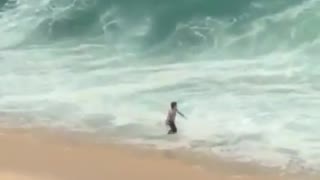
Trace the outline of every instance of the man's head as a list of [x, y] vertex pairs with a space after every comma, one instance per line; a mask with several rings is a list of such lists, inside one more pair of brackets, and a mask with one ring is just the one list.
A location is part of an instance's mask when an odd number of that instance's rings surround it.
[[171, 102], [171, 109], [176, 109], [177, 107], [177, 102]]

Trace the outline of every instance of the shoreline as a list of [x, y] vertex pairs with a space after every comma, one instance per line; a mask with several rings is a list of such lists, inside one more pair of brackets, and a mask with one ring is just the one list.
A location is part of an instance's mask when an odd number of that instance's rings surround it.
[[319, 176], [313, 176], [302, 173], [289, 175], [272, 168], [265, 168], [252, 163], [242, 163], [226, 161], [217, 157], [194, 153], [179, 149], [173, 150], [157, 150], [149, 148], [144, 148], [140, 146], [117, 143], [111, 141], [103, 143], [94, 141], [93, 137], [79, 134], [80, 135], [70, 136], [63, 133], [57, 134], [57, 132], [44, 129], [26, 129], [0, 128], [0, 170], [0, 179], [7, 180], [27, 180], [31, 179], [56, 180], [62, 180], [77, 179], [82, 180], [93, 179], [97, 180], [108, 179], [138, 179], [142, 180], [147, 179], [183, 179], [188, 180], [205, 179], [229, 180], [234, 179], [253, 180], [265, 180], [269, 179], [278, 180], [312, 180], [319, 179]]

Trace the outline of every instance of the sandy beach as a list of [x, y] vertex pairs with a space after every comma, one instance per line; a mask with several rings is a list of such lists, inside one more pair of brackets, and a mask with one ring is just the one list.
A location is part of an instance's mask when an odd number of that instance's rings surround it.
[[234, 179], [253, 180], [282, 180], [301, 179], [305, 180], [310, 179], [317, 179], [317, 177], [313, 177], [302, 175], [287, 176], [275, 171], [262, 171], [257, 168], [249, 166], [245, 167], [239, 164], [233, 164], [216, 160], [210, 160], [210, 163], [203, 163], [203, 166], [195, 161], [183, 159], [181, 154], [180, 158], [173, 153], [161, 151], [132, 148], [128, 145], [117, 145], [112, 143], [102, 144], [94, 143], [93, 141], [68, 139], [60, 135], [55, 135], [41, 131], [35, 130], [7, 129], [0, 129], [0, 180], [107, 180], [123, 180], [127, 179], [134, 180], [169, 180], [173, 179], [196, 180], [230, 180]]

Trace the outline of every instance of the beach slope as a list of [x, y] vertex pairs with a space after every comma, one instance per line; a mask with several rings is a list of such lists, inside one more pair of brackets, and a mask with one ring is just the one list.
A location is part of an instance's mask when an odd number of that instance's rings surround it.
[[0, 133], [0, 180], [107, 180], [119, 180], [151, 180], [175, 180], [179, 179], [188, 180], [229, 180], [234, 179], [253, 180], [275, 180], [288, 179], [287, 177], [279, 175], [276, 173], [246, 173], [256, 171], [243, 171], [238, 169], [248, 169], [241, 167], [235, 169], [236, 165], [228, 165], [228, 163], [214, 162], [212, 168], [203, 168], [201, 165], [180, 159], [171, 154], [171, 156], [162, 151], [136, 150], [126, 145], [104, 144], [100, 144], [84, 140], [73, 140], [50, 134], [37, 131], [24, 130], [2, 129]]

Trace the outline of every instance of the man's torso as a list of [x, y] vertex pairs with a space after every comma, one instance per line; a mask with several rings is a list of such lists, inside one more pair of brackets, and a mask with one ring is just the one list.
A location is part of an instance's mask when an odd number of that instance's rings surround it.
[[176, 112], [178, 111], [170, 109], [168, 113], [167, 121], [170, 122], [168, 121], [174, 122], [176, 117]]

